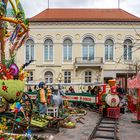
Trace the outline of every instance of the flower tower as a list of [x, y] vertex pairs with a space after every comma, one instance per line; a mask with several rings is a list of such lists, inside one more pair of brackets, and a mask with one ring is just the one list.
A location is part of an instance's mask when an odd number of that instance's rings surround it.
[[[15, 64], [14, 59], [19, 48], [22, 47], [23, 44], [28, 36], [28, 28], [29, 24], [27, 19], [25, 18], [25, 14], [21, 4], [19, 0], [14, 0], [16, 1], [10, 0], [0, 0], [0, 48], [1, 52], [0, 73], [0, 96], [4, 98], [7, 102], [12, 103], [13, 103], [20, 100], [22, 96], [24, 89], [24, 81], [25, 74], [23, 70], [25, 68], [25, 64], [20, 68]], [[12, 9], [12, 17], [7, 17], [7, 7], [8, 3], [11, 5]], [[9, 57], [7, 61], [5, 55], [5, 49], [8, 48], [9, 50]], [[8, 30], [8, 26], [9, 22], [13, 30], [11, 31]], [[7, 45], [8, 43], [8, 47]]]

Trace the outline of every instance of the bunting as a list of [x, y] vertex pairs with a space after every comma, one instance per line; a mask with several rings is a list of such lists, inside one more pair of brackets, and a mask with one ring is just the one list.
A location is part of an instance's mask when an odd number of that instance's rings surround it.
[[24, 35], [19, 42], [15, 48], [16, 50], [20, 48], [25, 42], [25, 41], [29, 36], [28, 32], [25, 34]]
[[20, 31], [21, 26], [18, 24], [15, 29], [13, 33], [12, 33], [10, 37], [10, 41], [13, 45], [14, 43], [14, 41], [17, 36], [19, 31]]

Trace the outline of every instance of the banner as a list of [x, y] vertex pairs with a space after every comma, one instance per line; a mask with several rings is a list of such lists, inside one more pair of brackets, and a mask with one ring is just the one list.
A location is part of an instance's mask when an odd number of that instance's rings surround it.
[[[78, 93], [77, 95], [73, 94], [75, 95], [70, 95], [62, 96], [62, 99], [65, 100], [75, 102], [79, 102], [92, 103], [96, 103], [97, 101], [97, 100], [96, 96], [86, 95], [88, 94], [83, 94], [79, 95]], [[36, 98], [36, 94], [28, 94], [31, 99], [35, 100]]]
[[89, 95], [90, 96], [84, 96], [80, 95], [82, 96], [77, 95], [79, 96], [71, 95], [65, 95], [67, 96], [63, 96], [63, 100], [71, 101], [75, 101], [89, 103], [96, 103], [96, 99], [95, 98], [97, 97], [93, 97]]

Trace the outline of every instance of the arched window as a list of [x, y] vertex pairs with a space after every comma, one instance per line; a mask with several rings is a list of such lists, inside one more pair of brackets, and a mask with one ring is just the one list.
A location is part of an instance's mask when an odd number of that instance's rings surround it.
[[114, 43], [111, 39], [107, 39], [105, 42], [105, 61], [108, 61], [113, 60], [113, 49]]
[[86, 71], [85, 74], [85, 83], [91, 83], [92, 81], [92, 72], [90, 71]]
[[71, 61], [72, 59], [72, 41], [69, 39], [65, 39], [63, 43], [63, 60], [66, 61]]
[[45, 72], [45, 75], [44, 75], [46, 83], [53, 83], [53, 73], [50, 71]]
[[46, 39], [44, 43], [44, 48], [45, 46], [44, 51], [44, 55], [45, 61], [53, 61], [53, 43], [51, 39]]
[[132, 49], [133, 45], [132, 47], [132, 41], [130, 39], [126, 39], [124, 42], [124, 55], [123, 53], [124, 57], [124, 60], [132, 60]]
[[26, 42], [26, 62], [29, 62], [30, 60], [34, 60], [34, 41], [32, 39], [28, 39]]
[[82, 45], [83, 49], [82, 47], [83, 56], [83, 60], [93, 60], [94, 58], [94, 44], [95, 44], [93, 39], [89, 37], [87, 37], [83, 40]]

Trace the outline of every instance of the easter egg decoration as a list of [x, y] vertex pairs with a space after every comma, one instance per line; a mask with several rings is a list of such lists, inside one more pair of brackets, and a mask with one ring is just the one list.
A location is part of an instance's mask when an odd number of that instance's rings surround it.
[[11, 73], [13, 76], [17, 76], [19, 72], [19, 70], [18, 66], [14, 63], [12, 65], [11, 63], [9, 70], [10, 68]]
[[24, 81], [18, 80], [0, 80], [0, 96], [2, 96], [7, 102], [14, 103], [16, 101], [20, 100], [23, 94], [24, 89], [24, 85], [25, 85]]

